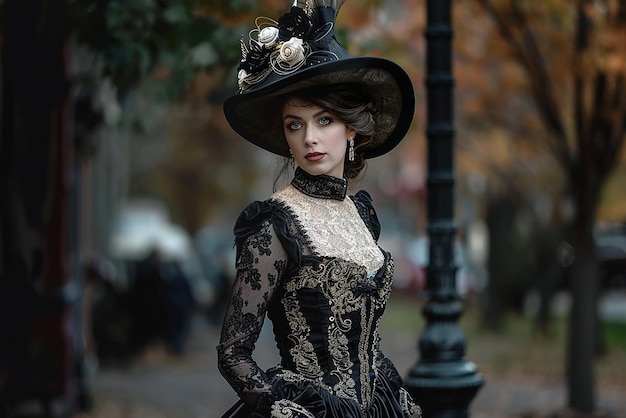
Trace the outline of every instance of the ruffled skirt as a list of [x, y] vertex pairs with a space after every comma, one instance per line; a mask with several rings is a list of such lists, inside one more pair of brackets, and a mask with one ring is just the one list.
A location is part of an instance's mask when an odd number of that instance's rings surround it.
[[364, 411], [356, 400], [336, 396], [325, 389], [309, 381], [300, 381], [296, 382], [286, 381], [274, 373], [269, 375], [272, 379], [273, 388], [278, 400], [273, 402], [270, 413], [250, 409], [240, 402], [232, 408], [221, 418], [365, 418], [421, 418], [421, 410], [413, 401], [404, 388], [393, 388], [394, 385], [381, 375], [377, 380], [370, 405]]

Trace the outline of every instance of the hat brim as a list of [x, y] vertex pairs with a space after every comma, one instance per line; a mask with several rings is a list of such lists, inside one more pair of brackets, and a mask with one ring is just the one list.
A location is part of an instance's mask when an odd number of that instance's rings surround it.
[[370, 147], [365, 150], [365, 158], [373, 158], [389, 152], [403, 139], [410, 127], [415, 107], [415, 98], [411, 80], [403, 69], [392, 61], [376, 57], [353, 57], [316, 65], [299, 71], [288, 77], [275, 77], [275, 80], [268, 79], [261, 88], [248, 90], [227, 99], [224, 104], [224, 111], [226, 118], [233, 129], [246, 140], [270, 152], [288, 157], [289, 150], [283, 134], [280, 118], [279, 97], [307, 88], [333, 85], [347, 83], [355, 85], [367, 92], [377, 105], [378, 111], [376, 115], [376, 131]]

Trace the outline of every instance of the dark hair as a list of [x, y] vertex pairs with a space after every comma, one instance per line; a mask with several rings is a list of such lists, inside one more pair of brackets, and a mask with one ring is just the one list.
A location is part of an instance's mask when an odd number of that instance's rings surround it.
[[[296, 98], [327, 110], [356, 132], [354, 149], [355, 153], [354, 161], [350, 161], [346, 155], [344, 166], [344, 174], [349, 179], [356, 179], [365, 166], [366, 161], [364, 153], [371, 143], [376, 128], [374, 115], [376, 108], [369, 94], [366, 93], [360, 85], [347, 83], [329, 86], [312, 87], [295, 92], [285, 96], [281, 102], [284, 104], [288, 99]], [[284, 174], [285, 167], [279, 171]]]

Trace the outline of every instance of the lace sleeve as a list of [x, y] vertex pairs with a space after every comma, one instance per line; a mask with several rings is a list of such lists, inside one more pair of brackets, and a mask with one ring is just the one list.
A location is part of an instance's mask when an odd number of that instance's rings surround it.
[[[225, 315], [218, 352], [218, 367], [223, 376], [247, 405], [255, 407], [261, 398], [273, 398], [269, 379], [252, 358], [252, 354], [264, 321], [270, 299], [287, 264], [287, 255], [276, 235], [268, 216], [261, 216], [265, 218], [261, 222], [246, 228], [241, 227], [241, 216], [235, 229], [237, 246], [236, 275], [229, 306]], [[248, 224], [255, 224], [247, 219]], [[259, 216], [254, 216], [258, 220]]]

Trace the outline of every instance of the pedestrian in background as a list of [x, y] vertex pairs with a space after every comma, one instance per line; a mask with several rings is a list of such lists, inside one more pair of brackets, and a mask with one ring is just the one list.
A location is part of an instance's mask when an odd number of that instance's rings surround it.
[[131, 315], [131, 337], [134, 353], [140, 355], [148, 346], [162, 341], [165, 331], [164, 326], [166, 319], [166, 302], [165, 298], [163, 270], [164, 263], [163, 256], [157, 244], [149, 251], [147, 256], [137, 264], [133, 280], [130, 287], [129, 300], [129, 308]]
[[195, 301], [190, 283], [178, 260], [174, 260], [165, 264], [162, 269], [166, 316], [164, 335], [167, 348], [170, 353], [176, 356], [180, 356], [184, 354], [186, 341], [189, 333], [190, 323]]

